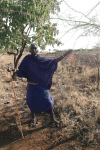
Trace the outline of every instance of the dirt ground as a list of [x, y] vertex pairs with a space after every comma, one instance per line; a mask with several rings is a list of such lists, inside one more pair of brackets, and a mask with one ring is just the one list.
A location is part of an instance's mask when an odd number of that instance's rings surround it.
[[[84, 55], [81, 53], [75, 53], [76, 57], [75, 61], [73, 63], [69, 63], [67, 59], [65, 58], [60, 62], [58, 66], [58, 70], [54, 73], [52, 88], [49, 90], [54, 99], [54, 106], [55, 118], [63, 122], [63, 126], [59, 128], [51, 128], [49, 125], [49, 115], [44, 113], [36, 115], [37, 121], [36, 127], [32, 128], [29, 127], [29, 122], [31, 118], [30, 111], [26, 103], [26, 88], [27, 84], [26, 79], [22, 79], [17, 77], [17, 81], [13, 81], [17, 103], [21, 121], [24, 138], [22, 138], [20, 126], [15, 102], [10, 73], [7, 70], [8, 66], [13, 67], [13, 56], [5, 54], [0, 54], [0, 150], [60, 150], [100, 150], [100, 120], [99, 116], [100, 108], [100, 91], [97, 87], [97, 69], [95, 63], [97, 59], [96, 58], [94, 54], [90, 54], [86, 52]], [[44, 53], [40, 55], [42, 55], [51, 58], [56, 58], [62, 54], [60, 51], [55, 53]], [[24, 53], [19, 63], [19, 65], [23, 57], [28, 53]]]

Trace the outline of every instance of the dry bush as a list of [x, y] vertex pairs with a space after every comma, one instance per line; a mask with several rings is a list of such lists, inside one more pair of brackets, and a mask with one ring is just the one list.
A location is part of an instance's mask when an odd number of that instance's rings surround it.
[[[54, 99], [54, 108], [55, 114], [59, 114], [59, 119], [63, 122], [66, 127], [59, 130], [59, 135], [65, 137], [69, 134], [79, 134], [79, 141], [84, 143], [88, 145], [90, 142], [95, 143], [100, 141], [99, 129], [100, 123], [100, 105], [99, 101], [100, 97], [99, 91], [97, 91], [97, 68], [95, 67], [91, 67], [91, 65], [85, 65], [85, 61], [82, 65], [82, 62], [86, 58], [82, 58], [84, 59], [80, 62], [79, 59], [71, 64], [66, 60], [68, 59], [61, 60], [63, 61], [58, 64], [58, 68], [53, 77], [53, 83], [50, 92]], [[26, 80], [22, 82], [22, 80], [18, 79], [18, 83], [16, 80], [14, 83], [15, 88], [17, 88], [20, 82], [20, 85], [19, 90], [16, 94], [16, 96], [20, 98], [21, 97], [22, 99], [26, 91]], [[7, 88], [11, 86], [11, 84], [5, 83], [5, 85], [1, 84], [4, 83], [0, 81], [0, 89], [5, 89], [2, 91], [2, 95], [6, 100], [7, 92]], [[9, 75], [5, 73], [5, 77], [3, 79], [4, 81], [11, 80]], [[2, 70], [4, 69], [6, 73], [6, 65], [2, 64], [0, 69]], [[10, 97], [13, 97], [13, 94], [11, 93]], [[9, 57], [9, 64], [11, 63]], [[19, 100], [18, 103], [21, 99], [17, 99]], [[79, 57], [78, 55], [77, 53], [77, 57]], [[4, 75], [2, 72], [2, 76]], [[48, 56], [49, 58], [49, 53]]]
[[[54, 110], [56, 110], [59, 114], [61, 119], [66, 127], [63, 131], [64, 132], [65, 131], [64, 135], [66, 135], [66, 130], [67, 132], [70, 128], [70, 132], [73, 131], [73, 134], [79, 133], [79, 140], [85, 145], [87, 145], [92, 142], [93, 143], [98, 143], [99, 139], [99, 133], [95, 132], [98, 126], [99, 123], [100, 125], [100, 105], [97, 101], [97, 68], [90, 65], [85, 66], [85, 65], [80, 64], [80, 62], [76, 62], [71, 65], [66, 61], [66, 62], [59, 63], [59, 66], [57, 71], [54, 76], [54, 80], [55, 92], [53, 93], [54, 101]], [[94, 140], [95, 135], [97, 134], [98, 139]]]

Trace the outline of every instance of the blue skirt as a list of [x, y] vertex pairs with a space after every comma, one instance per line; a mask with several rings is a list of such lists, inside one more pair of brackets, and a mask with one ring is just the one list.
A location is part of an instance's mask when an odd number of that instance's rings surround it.
[[30, 107], [31, 113], [40, 113], [44, 112], [50, 108], [51, 106], [52, 108], [53, 102], [53, 98], [50, 94], [47, 88], [41, 85], [34, 85], [30, 84], [28, 85], [27, 96], [27, 102], [29, 109]]

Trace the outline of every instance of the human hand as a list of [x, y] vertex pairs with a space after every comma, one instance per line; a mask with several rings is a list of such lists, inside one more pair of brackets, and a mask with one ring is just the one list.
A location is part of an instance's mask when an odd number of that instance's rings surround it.
[[16, 69], [10, 68], [8, 68], [7, 71], [9, 72], [14, 71], [12, 72], [16, 72]]
[[73, 52], [73, 50], [70, 50], [66, 52], [69, 53], [69, 54]]
[[7, 68], [7, 71], [10, 72], [11, 70], [11, 68]]
[[72, 50], [67, 51], [64, 55], [65, 56], [70, 54], [74, 51]]

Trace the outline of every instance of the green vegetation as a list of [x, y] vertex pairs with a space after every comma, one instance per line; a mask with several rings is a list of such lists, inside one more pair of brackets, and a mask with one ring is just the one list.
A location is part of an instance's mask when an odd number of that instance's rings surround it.
[[[0, 43], [0, 50], [3, 46], [6, 49], [16, 49], [16, 47], [25, 47], [24, 44], [27, 45], [25, 44], [26, 40], [29, 45], [32, 41], [36, 43], [42, 49], [44, 49], [46, 45], [51, 44], [49, 45], [54, 45], [55, 43], [59, 45], [61, 43], [53, 37], [58, 34], [58, 30], [56, 28], [57, 24], [51, 24], [50, 19], [50, 13], [54, 13], [60, 11], [59, 6], [59, 2], [56, 0], [34, 0], [26, 1], [28, 0], [20, 1], [20, 3], [16, 0], [15, 1], [9, 0], [5, 0], [0, 3], [0, 23], [1, 21], [0, 30], [0, 38], [1, 36]], [[30, 31], [33, 31], [33, 35], [29, 36]]]
[[5, 50], [4, 49], [0, 49], [0, 54], [5, 53]]
[[[23, 0], [25, 1], [20, 0], [20, 2], [16, 0], [12, 1], [13, 0], [5, 0], [0, 2], [0, 45], [0, 49], [4, 49], [5, 51], [9, 51], [11, 52], [17, 49], [18, 48], [20, 48], [17, 58], [15, 58], [14, 63], [15, 68], [17, 68], [17, 66], [18, 62], [21, 57], [24, 50], [28, 46], [33, 42], [34, 43], [42, 49], [44, 50], [47, 44], [48, 45], [52, 45], [56, 44], [58, 45], [62, 43], [56, 39], [55, 40], [55, 36], [58, 34], [57, 25], [58, 24], [52, 23], [50, 21], [50, 15], [55, 13], [57, 14], [60, 10], [59, 6], [60, 2], [61, 1], [55, 0], [28, 0]], [[32, 33], [31, 35], [29, 34]]]

